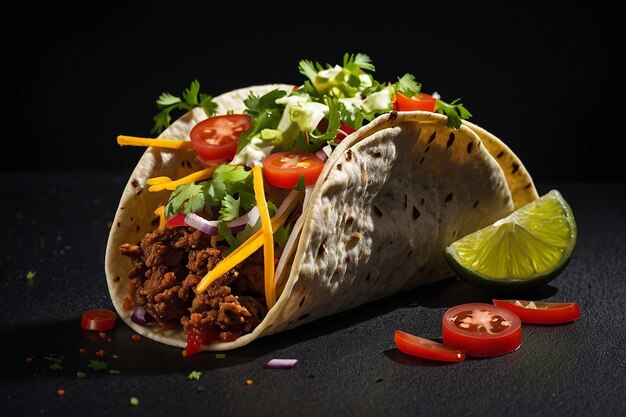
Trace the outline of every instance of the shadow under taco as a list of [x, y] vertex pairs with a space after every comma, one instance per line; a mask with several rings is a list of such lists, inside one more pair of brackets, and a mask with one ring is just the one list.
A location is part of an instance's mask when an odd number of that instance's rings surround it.
[[[449, 115], [426, 111], [393, 111], [393, 96], [399, 92], [399, 82], [384, 92], [390, 99], [339, 142], [325, 139], [318, 149], [305, 149], [325, 132], [313, 130], [300, 136], [291, 149], [284, 150], [275, 140], [291, 128], [269, 128], [264, 142], [247, 139], [268, 154], [258, 160], [230, 160], [214, 164], [199, 161], [190, 145], [176, 150], [153, 146], [148, 148], [134, 169], [122, 195], [108, 241], [105, 266], [112, 301], [121, 318], [138, 333], [156, 341], [186, 349], [187, 355], [202, 350], [229, 350], [249, 344], [257, 338], [294, 328], [302, 324], [452, 276], [442, 253], [446, 245], [511, 213], [514, 209], [537, 198], [536, 188], [521, 162], [501, 140], [476, 125], [465, 121], [451, 128]], [[216, 114], [254, 114], [250, 108], [278, 90], [293, 127], [301, 110], [315, 112], [293, 97], [321, 86], [317, 76], [328, 82], [351, 66], [344, 60], [343, 67], [317, 66], [315, 76], [300, 68], [310, 79], [299, 87], [277, 84], [244, 88], [213, 98]], [[316, 153], [324, 165], [313, 183], [279, 187], [269, 182], [262, 158], [277, 152]], [[188, 142], [191, 130], [208, 115], [200, 108], [194, 108], [173, 123], [159, 137]], [[333, 102], [321, 101], [326, 128], [340, 130], [332, 119]], [[207, 202], [222, 190], [225, 194], [217, 208]], [[167, 224], [174, 214], [185, 220], [180, 225]], [[339, 115], [354, 102], [341, 103]], [[291, 162], [308, 167], [306, 160]], [[181, 185], [172, 179], [186, 178]], [[236, 200], [236, 215], [231, 212]]]

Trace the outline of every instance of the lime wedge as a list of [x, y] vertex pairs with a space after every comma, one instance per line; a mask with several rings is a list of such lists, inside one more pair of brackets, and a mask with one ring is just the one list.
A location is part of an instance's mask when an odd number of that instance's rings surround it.
[[468, 235], [450, 244], [445, 250], [444, 255], [454, 272], [463, 280], [473, 285], [491, 290], [532, 289], [547, 283], [556, 277], [570, 261], [577, 240], [577, 226], [570, 206], [557, 190], [551, 190], [540, 198], [519, 208], [510, 215], [482, 229]]

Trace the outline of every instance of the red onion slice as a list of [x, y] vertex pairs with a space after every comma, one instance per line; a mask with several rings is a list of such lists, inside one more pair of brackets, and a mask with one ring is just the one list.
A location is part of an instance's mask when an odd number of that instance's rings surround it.
[[[194, 213], [190, 213], [185, 216], [185, 222], [186, 224], [199, 230], [208, 235], [218, 235], [218, 227], [219, 221], [214, 221], [208, 220]], [[254, 208], [244, 215], [238, 218], [226, 223], [231, 233], [235, 234], [245, 229], [246, 227], [255, 225], [260, 215], [258, 207], [256, 205]]]
[[296, 359], [272, 359], [265, 364], [265, 367], [271, 369], [291, 369], [297, 366], [298, 364], [298, 360]]
[[144, 326], [148, 325], [149, 323], [153, 321], [153, 317], [148, 313], [147, 312], [143, 306], [137, 305], [131, 317], [131, 320], [135, 323]]

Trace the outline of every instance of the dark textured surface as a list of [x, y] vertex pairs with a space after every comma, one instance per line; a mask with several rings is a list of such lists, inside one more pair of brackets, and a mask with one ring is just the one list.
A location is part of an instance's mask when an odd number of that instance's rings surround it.
[[[121, 322], [104, 339], [79, 328], [81, 311], [95, 307], [112, 308], [105, 283], [103, 263], [108, 227], [129, 172], [77, 172], [4, 173], [3, 237], [0, 249], [0, 330], [1, 342], [0, 409], [7, 416], [60, 415], [263, 415], [280, 416], [449, 415], [514, 416], [542, 415], [559, 416], [625, 416], [626, 327], [624, 320], [626, 237], [626, 184], [559, 183], [538, 185], [541, 193], [557, 187], [572, 206], [579, 228], [578, 247], [568, 268], [546, 288], [532, 295], [536, 299], [560, 301], [578, 300], [584, 315], [577, 322], [558, 326], [524, 326], [522, 348], [511, 354], [483, 360], [470, 359], [460, 364], [440, 364], [411, 358], [398, 352], [392, 340], [394, 330], [400, 329], [434, 339], [440, 338], [441, 315], [449, 306], [472, 301], [490, 301], [489, 295], [453, 279], [330, 317], [288, 332], [266, 338], [217, 359], [213, 352], [183, 359], [180, 350], [147, 340], [131, 341], [132, 331]], [[300, 366], [291, 370], [265, 370], [262, 365], [271, 358], [298, 358]], [[94, 359], [103, 360], [120, 374], [91, 370], [87, 365]], [[61, 358], [62, 370], [51, 369], [50, 355]], [[186, 380], [191, 370], [203, 372], [199, 381]], [[37, 271], [33, 280], [25, 279], [27, 271]], [[139, 406], [130, 406], [131, 396], [139, 398]], [[102, 348], [106, 354], [101, 358], [94, 353]], [[67, 391], [63, 398], [57, 395], [58, 388]], [[79, 371], [88, 376], [76, 378]]]

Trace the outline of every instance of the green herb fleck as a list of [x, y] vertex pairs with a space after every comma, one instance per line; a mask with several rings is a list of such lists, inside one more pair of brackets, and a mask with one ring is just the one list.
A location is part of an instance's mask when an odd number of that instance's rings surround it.
[[47, 360], [51, 362], [50, 369], [55, 370], [63, 370], [63, 365], [62, 367], [61, 363], [64, 357], [58, 357], [54, 354], [51, 354], [43, 359]]
[[138, 398], [133, 396], [134, 397], [130, 397], [130, 405], [133, 406], [138, 406], [139, 404], [139, 400]]
[[98, 360], [90, 360], [89, 364], [87, 366], [92, 369], [96, 371], [107, 369], [108, 365], [106, 362]]
[[50, 369], [53, 370], [63, 370], [63, 368], [61, 364], [57, 362], [55, 362], [51, 364]]
[[226, 355], [227, 354], [221, 353], [217, 353], [215, 356], [216, 359], [225, 359]]
[[79, 378], [85, 378], [87, 376], [86, 373], [79, 371], [76, 373], [76, 377]]
[[37, 273], [36, 271], [27, 271], [25, 276], [26, 280], [30, 280], [34, 279]]
[[300, 191], [304, 191], [305, 187], [305, 178], [303, 174], [301, 174], [298, 179], [298, 180], [297, 184], [292, 188], [295, 190]]
[[193, 370], [195, 371], [190, 372], [188, 376], [187, 377], [188, 380], [199, 380], [202, 374], [202, 372]]
[[114, 369], [110, 369], [109, 372], [111, 374], [120, 374], [121, 372], [120, 370]]

